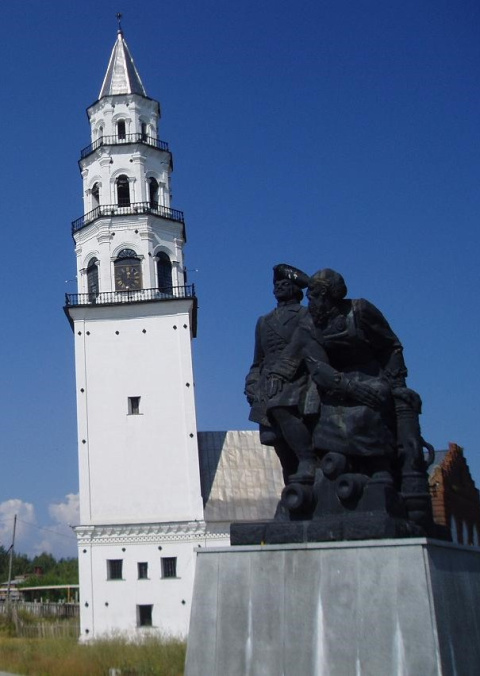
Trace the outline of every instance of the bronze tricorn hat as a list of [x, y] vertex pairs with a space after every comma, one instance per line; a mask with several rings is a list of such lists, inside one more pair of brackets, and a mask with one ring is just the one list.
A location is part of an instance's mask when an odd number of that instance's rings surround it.
[[309, 276], [301, 270], [290, 265], [282, 263], [283, 264], [278, 264], [273, 267], [273, 282], [284, 279], [288, 279], [301, 289], [308, 287]]

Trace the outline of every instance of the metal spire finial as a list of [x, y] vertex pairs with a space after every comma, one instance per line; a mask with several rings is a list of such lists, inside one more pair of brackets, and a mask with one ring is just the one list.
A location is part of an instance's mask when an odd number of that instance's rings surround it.
[[116, 16], [118, 23], [118, 33], [123, 35], [123, 33], [121, 25], [122, 13], [117, 13]]

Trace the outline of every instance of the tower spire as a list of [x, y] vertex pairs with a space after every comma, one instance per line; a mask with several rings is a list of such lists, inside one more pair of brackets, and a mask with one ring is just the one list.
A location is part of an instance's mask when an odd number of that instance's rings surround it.
[[147, 96], [143, 83], [138, 72], [127, 44], [124, 38], [121, 22], [122, 13], [116, 13], [118, 24], [117, 39], [113, 48], [103, 83], [99, 95], [99, 99], [105, 96], [124, 94], [137, 94], [143, 96]]

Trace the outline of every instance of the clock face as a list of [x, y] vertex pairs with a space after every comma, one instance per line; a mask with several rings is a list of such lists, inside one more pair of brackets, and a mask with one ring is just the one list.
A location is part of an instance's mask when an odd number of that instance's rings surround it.
[[127, 263], [115, 266], [115, 288], [120, 291], [137, 290], [142, 288], [142, 281], [140, 263]]

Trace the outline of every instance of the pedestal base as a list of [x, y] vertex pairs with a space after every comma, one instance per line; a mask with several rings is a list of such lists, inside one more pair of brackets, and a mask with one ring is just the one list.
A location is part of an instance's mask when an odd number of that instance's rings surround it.
[[186, 676], [363, 676], [471, 676], [480, 670], [480, 550], [421, 538], [397, 540], [256, 546], [198, 550], [198, 554], [187, 657]]
[[230, 527], [230, 541], [232, 546], [259, 544], [280, 544], [352, 540], [418, 537], [425, 534], [419, 527], [405, 519], [392, 517], [384, 512], [355, 512], [344, 514], [328, 514], [311, 520], [301, 521], [286, 521], [274, 520], [262, 522], [233, 522]]

